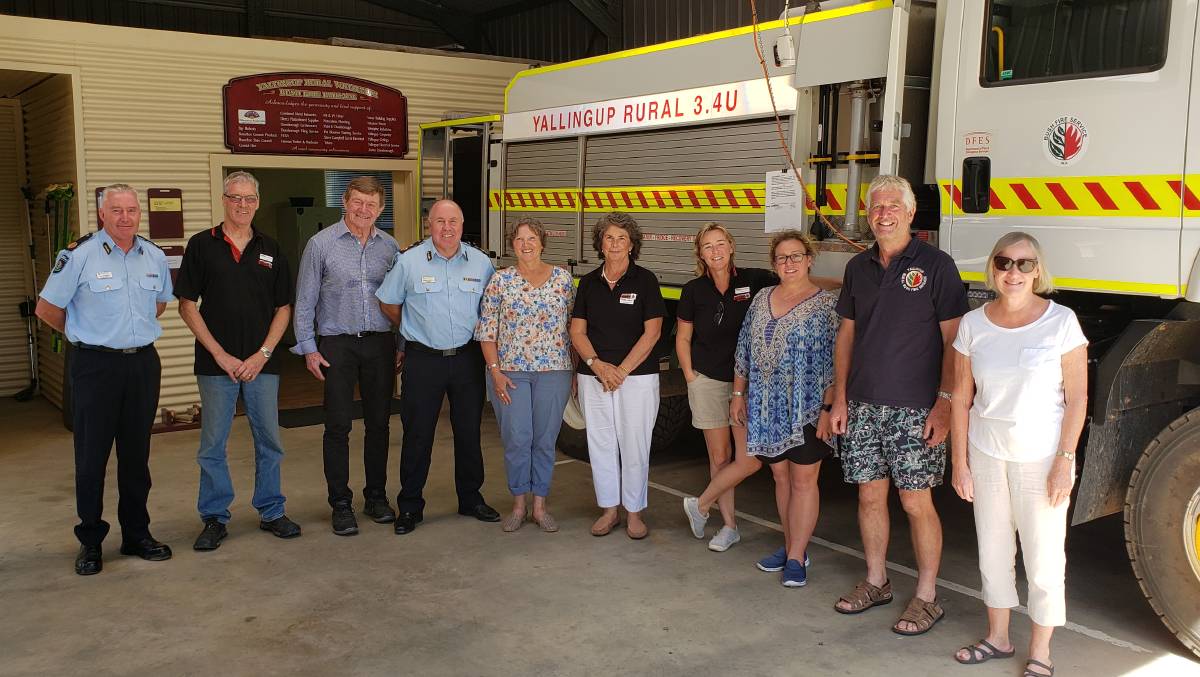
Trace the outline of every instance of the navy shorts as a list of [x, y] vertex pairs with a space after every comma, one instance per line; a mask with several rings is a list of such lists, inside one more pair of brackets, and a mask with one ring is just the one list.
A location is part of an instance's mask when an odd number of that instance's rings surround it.
[[946, 443], [928, 447], [923, 436], [924, 428], [930, 409], [885, 406], [851, 401], [848, 406], [847, 432], [842, 442], [840, 456], [845, 482], [855, 484], [862, 484], [876, 480], [890, 478], [897, 488], [907, 490], [928, 489], [942, 484], [946, 462]]

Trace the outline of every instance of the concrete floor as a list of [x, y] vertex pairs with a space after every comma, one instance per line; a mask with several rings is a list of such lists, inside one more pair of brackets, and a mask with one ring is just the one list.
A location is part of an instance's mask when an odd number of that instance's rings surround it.
[[[563, 531], [547, 535], [528, 525], [515, 534], [454, 514], [449, 426], [441, 425], [423, 525], [406, 537], [364, 520], [357, 537], [338, 537], [329, 532], [320, 457], [321, 427], [283, 430], [288, 513], [305, 527], [303, 538], [282, 542], [258, 530], [249, 499], [252, 469], [248, 427], [238, 418], [230, 455], [239, 493], [228, 538], [217, 552], [197, 553], [190, 546], [201, 525], [195, 513], [197, 430], [158, 435], [153, 439], [152, 531], [176, 550], [174, 560], [157, 564], [117, 555], [117, 527], [107, 541], [104, 573], [84, 579], [72, 573], [74, 508], [71, 442], [57, 411], [41, 400], [22, 404], [4, 400], [0, 410], [0, 675], [134, 674], [203, 675], [785, 675], [1020, 675], [1019, 659], [961, 668], [952, 659], [953, 650], [984, 633], [971, 513], [945, 489], [937, 495], [946, 521], [947, 547], [941, 579], [947, 618], [925, 637], [903, 639], [889, 631], [900, 603], [851, 617], [833, 613], [830, 605], [862, 575], [853, 493], [840, 483], [836, 464], [827, 464], [823, 479], [823, 510], [807, 588], [788, 591], [752, 563], [780, 543], [768, 476], [761, 472], [738, 491], [743, 542], [724, 554], [711, 553], [689, 535], [677, 496], [702, 488], [708, 470], [690, 443], [654, 459], [648, 540], [633, 543], [620, 532], [598, 540], [586, 532], [596, 514], [588, 465], [566, 459], [557, 467], [551, 506]], [[1118, 517], [1072, 530], [1068, 576], [1070, 629], [1059, 630], [1054, 643], [1059, 675], [1200, 675], [1200, 666], [1174, 641], [1140, 596], [1124, 554]], [[494, 421], [488, 413], [483, 424], [488, 474], [485, 496], [501, 512], [509, 506]], [[891, 556], [897, 600], [904, 601], [914, 589], [907, 536], [898, 509]], [[1017, 614], [1013, 641], [1028, 641], [1028, 618]], [[110, 466], [109, 520], [115, 522], [115, 468]], [[395, 417], [392, 448], [398, 459], [400, 424]]]

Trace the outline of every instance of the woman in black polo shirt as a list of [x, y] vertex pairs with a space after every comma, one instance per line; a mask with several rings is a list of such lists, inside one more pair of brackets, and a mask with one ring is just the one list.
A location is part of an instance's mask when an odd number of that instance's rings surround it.
[[[778, 281], [771, 271], [753, 268], [740, 268], [734, 265], [735, 244], [732, 234], [721, 224], [709, 223], [700, 229], [694, 240], [697, 277], [683, 287], [677, 313], [675, 348], [687, 386], [693, 426], [703, 431], [709, 458], [710, 476], [715, 481], [719, 471], [730, 463], [735, 447], [737, 463], [743, 470], [733, 475], [727, 472], [720, 482], [712, 481], [699, 498], [685, 498], [685, 511], [706, 518], [714, 502], [718, 505], [724, 524], [708, 544], [710, 551], [723, 552], [740, 540], [735, 519], [733, 486], [762, 466], [755, 458], [746, 454], [746, 427], [730, 425], [729, 407], [733, 385], [733, 362], [739, 331], [753, 296], [761, 289]], [[693, 521], [693, 533], [698, 539], [704, 536], [703, 522]]]
[[626, 533], [632, 539], [644, 538], [649, 530], [640, 516], [647, 504], [649, 450], [659, 402], [658, 365], [654, 350], [660, 334], [665, 308], [654, 273], [634, 264], [641, 248], [641, 232], [635, 220], [630, 215], [614, 211], [600, 218], [593, 228], [593, 246], [604, 262], [600, 267], [581, 278], [569, 330], [573, 346], [580, 357], [577, 392], [587, 425], [588, 449], [598, 504], [604, 512], [590, 529], [593, 536], [605, 536], [621, 522], [617, 507], [623, 505], [628, 513]]

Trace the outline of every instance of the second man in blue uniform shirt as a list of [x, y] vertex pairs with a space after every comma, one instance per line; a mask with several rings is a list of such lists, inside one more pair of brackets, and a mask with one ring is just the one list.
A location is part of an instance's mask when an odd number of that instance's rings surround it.
[[482, 354], [472, 335], [478, 322], [481, 296], [495, 269], [488, 255], [461, 241], [464, 214], [455, 202], [443, 199], [432, 206], [429, 215], [430, 238], [397, 255], [394, 264], [376, 293], [386, 314], [399, 321], [405, 344], [401, 411], [404, 430], [400, 471], [401, 484], [394, 530], [398, 534], [410, 533], [423, 518], [423, 489], [428, 476], [435, 429], [443, 398], [448, 396], [454, 440], [455, 480], [459, 513], [489, 522], [499, 521], [499, 514], [485, 503], [480, 491], [485, 478], [479, 437], [485, 385]]

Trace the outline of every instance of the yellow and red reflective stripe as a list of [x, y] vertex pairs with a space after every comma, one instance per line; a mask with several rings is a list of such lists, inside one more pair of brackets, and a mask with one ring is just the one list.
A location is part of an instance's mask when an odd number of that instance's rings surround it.
[[[682, 213], [744, 213], [763, 212], [765, 207], [765, 183], [745, 183], [741, 184], [625, 186], [587, 188], [582, 191], [572, 188], [544, 188], [493, 190], [489, 196], [489, 209], [500, 210], [502, 203], [506, 210], [538, 211], [577, 211], [579, 201], [585, 211], [677, 212]], [[826, 206], [822, 207], [822, 212], [828, 214], [842, 213], [847, 202], [847, 184], [829, 184], [826, 188]], [[865, 213], [865, 183], [860, 189], [860, 213]], [[810, 202], [815, 198], [815, 186], [807, 185]]]
[[[1088, 216], [1177, 218], [1181, 216], [1200, 216], [1200, 175], [1183, 177], [1179, 175], [1143, 175], [1133, 176], [992, 178], [988, 216]], [[942, 180], [940, 184], [943, 213], [962, 213], [961, 182]]]

